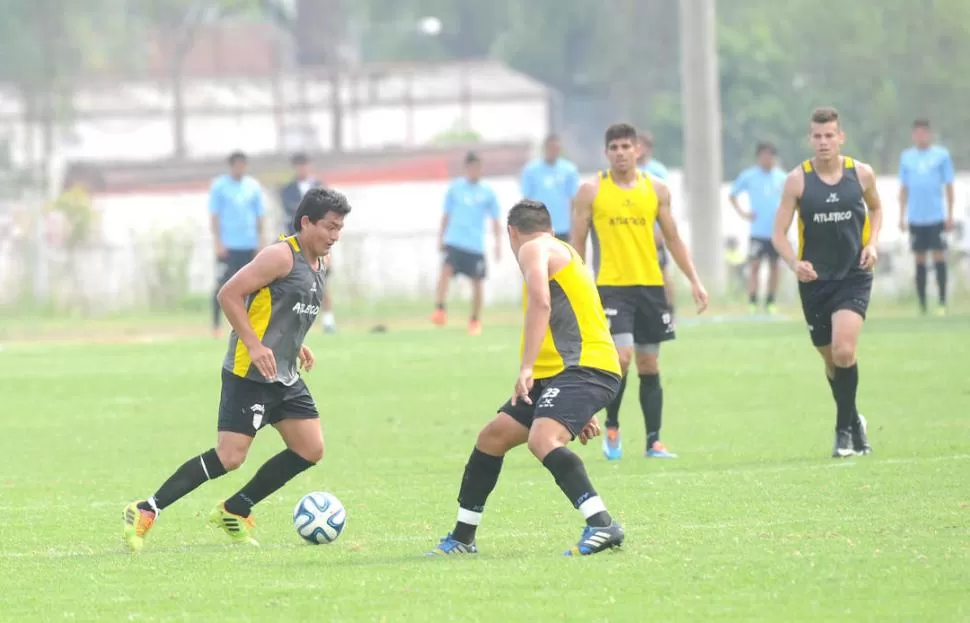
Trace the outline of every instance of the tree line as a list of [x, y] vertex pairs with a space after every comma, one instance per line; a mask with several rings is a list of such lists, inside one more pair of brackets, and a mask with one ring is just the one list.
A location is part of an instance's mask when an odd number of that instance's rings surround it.
[[[782, 160], [789, 165], [805, 157], [807, 119], [815, 105], [835, 105], [843, 115], [847, 138], [846, 151], [873, 163], [880, 172], [895, 172], [899, 152], [908, 144], [910, 123], [917, 118], [929, 118], [959, 166], [970, 166], [970, 3], [959, 0], [858, 0], [848, 3], [831, 0], [731, 0], [718, 3], [718, 42], [722, 105], [725, 174], [730, 176], [751, 161], [755, 142], [764, 139], [777, 143]], [[625, 119], [653, 131], [665, 161], [681, 165], [681, 129], [678, 5], [671, 0], [612, 0], [607, 4], [584, 0], [356, 0], [325, 0], [334, 24], [321, 24], [320, 33], [353, 29], [364, 60], [425, 60], [494, 58], [555, 88], [566, 100], [594, 101], [613, 118]], [[148, 27], [172, 28], [190, 37], [193, 23], [226, 15], [286, 21], [273, 0], [5, 0], [5, 19], [0, 21], [0, 81], [17, 84], [30, 108], [54, 117], [62, 112], [58, 94], [69, 90], [72, 78], [122, 60], [137, 68], [139, 35]], [[443, 27], [436, 37], [422, 35], [414, 25], [425, 15], [439, 18]], [[296, 8], [310, 6], [310, 0], [300, 0]]]

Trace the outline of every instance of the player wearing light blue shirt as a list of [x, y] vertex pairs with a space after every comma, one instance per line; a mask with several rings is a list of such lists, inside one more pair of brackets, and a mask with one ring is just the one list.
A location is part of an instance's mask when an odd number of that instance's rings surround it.
[[[929, 251], [932, 255], [939, 293], [939, 304], [938, 313], [945, 314], [946, 308], [947, 273], [944, 232], [952, 229], [954, 209], [954, 169], [951, 157], [947, 149], [934, 143], [929, 121], [922, 119], [914, 122], [912, 133], [914, 146], [901, 153], [899, 170], [900, 192], [900, 229], [905, 232], [908, 224], [911, 246], [916, 262], [916, 287], [921, 310], [925, 313], [927, 308], [926, 291], [927, 273], [926, 256]], [[946, 210], [944, 210], [944, 189], [946, 201]]]
[[468, 328], [470, 334], [476, 335], [481, 332], [480, 318], [483, 298], [483, 281], [486, 275], [485, 256], [485, 220], [492, 220], [496, 262], [501, 256], [501, 227], [499, 223], [500, 211], [497, 196], [491, 187], [481, 182], [481, 161], [475, 153], [469, 153], [465, 160], [466, 176], [452, 182], [446, 193], [439, 237], [439, 246], [445, 253], [444, 262], [437, 286], [436, 297], [436, 308], [431, 319], [434, 324], [441, 326], [447, 323], [446, 302], [450, 279], [456, 275], [465, 275], [471, 279], [473, 295], [471, 316]]
[[[218, 261], [216, 295], [224, 283], [254, 258], [261, 245], [265, 209], [261, 187], [258, 181], [246, 174], [247, 158], [242, 152], [235, 152], [229, 156], [230, 173], [216, 178], [211, 185], [208, 198], [208, 209], [211, 229], [215, 245], [215, 254]], [[212, 324], [213, 332], [218, 335], [221, 316], [221, 309], [214, 294]]]
[[568, 243], [571, 227], [571, 202], [577, 191], [580, 183], [578, 170], [572, 162], [561, 157], [561, 142], [558, 136], [550, 135], [545, 140], [543, 146], [543, 157], [530, 162], [523, 170], [521, 177], [521, 191], [524, 198], [542, 202], [550, 212], [553, 229], [556, 237]]
[[[787, 174], [777, 166], [776, 148], [769, 142], [759, 142], [756, 148], [757, 164], [742, 171], [733, 184], [728, 197], [736, 212], [744, 219], [750, 221], [749, 268], [749, 308], [751, 313], [756, 313], [758, 308], [759, 278], [762, 260], [768, 261], [769, 276], [765, 301], [768, 314], [775, 313], [775, 300], [779, 278], [779, 255], [771, 242], [775, 218]], [[749, 210], [744, 210], [738, 199], [743, 193], [748, 198]]]

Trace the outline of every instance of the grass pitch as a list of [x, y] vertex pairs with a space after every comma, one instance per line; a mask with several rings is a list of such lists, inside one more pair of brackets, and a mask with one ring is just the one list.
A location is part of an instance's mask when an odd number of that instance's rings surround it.
[[[835, 407], [802, 323], [682, 325], [677, 342], [663, 346], [661, 362], [665, 396], [664, 441], [682, 458], [666, 462], [641, 458], [644, 436], [635, 380], [630, 381], [621, 417], [626, 456], [615, 464], [604, 461], [599, 446], [577, 447], [599, 492], [628, 531], [623, 551], [577, 560], [560, 555], [578, 538], [583, 523], [544, 469], [523, 447], [509, 456], [479, 532], [480, 556], [443, 559], [422, 557], [453, 524], [462, 469], [477, 432], [509, 395], [517, 371], [518, 329], [487, 324], [483, 337], [468, 337], [457, 327], [311, 337], [320, 366], [306, 377], [324, 416], [327, 458], [255, 509], [260, 550], [228, 545], [203, 519], [213, 504], [238, 488], [281, 444], [273, 429], [261, 431], [246, 466], [222, 479], [204, 486], [162, 514], [139, 557], [130, 556], [121, 545], [121, 511], [127, 500], [148, 496], [182, 461], [214, 445], [223, 340], [192, 337], [141, 343], [15, 343], [0, 351], [0, 587], [0, 620], [266, 621], [287, 620], [354, 621], [802, 621], [841, 617], [885, 621], [957, 621], [970, 619], [970, 383], [970, 320], [965, 316], [942, 319], [871, 318], [860, 348], [860, 407], [869, 420], [875, 455], [839, 461], [830, 458]], [[302, 494], [315, 490], [333, 491], [349, 509], [347, 529], [333, 546], [302, 544], [291, 525], [292, 508]]]

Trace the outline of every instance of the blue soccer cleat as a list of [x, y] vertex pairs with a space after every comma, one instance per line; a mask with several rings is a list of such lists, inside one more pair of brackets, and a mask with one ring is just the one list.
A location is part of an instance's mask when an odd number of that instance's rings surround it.
[[573, 547], [565, 552], [565, 556], [586, 556], [594, 554], [610, 549], [620, 547], [625, 537], [622, 527], [614, 520], [610, 526], [602, 527], [586, 526], [578, 543]]
[[622, 457], [622, 444], [619, 432], [617, 428], [608, 428], [607, 433], [602, 442], [603, 453], [607, 460], [613, 461], [618, 460]]
[[645, 455], [646, 457], [651, 458], [676, 459], [677, 455], [669, 451], [660, 441], [655, 441], [653, 445], [646, 450]]
[[427, 553], [428, 556], [462, 554], [477, 554], [477, 549], [474, 543], [470, 544], [466, 544], [456, 540], [449, 533], [446, 537], [442, 538], [440, 542], [435, 549]]

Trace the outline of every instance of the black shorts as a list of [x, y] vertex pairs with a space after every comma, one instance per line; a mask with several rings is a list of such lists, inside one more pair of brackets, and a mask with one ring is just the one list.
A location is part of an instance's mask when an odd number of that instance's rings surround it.
[[770, 262], [777, 262], [780, 257], [771, 240], [766, 238], [751, 237], [749, 243], [749, 252], [748, 256], [749, 260], [757, 260], [764, 259]]
[[485, 258], [483, 254], [476, 253], [450, 246], [446, 246], [444, 262], [452, 268], [456, 275], [463, 275], [476, 280], [484, 279], [486, 275], [486, 269]]
[[220, 288], [235, 274], [243, 267], [254, 259], [257, 250], [227, 250], [227, 257], [224, 259], [217, 258], [217, 265], [218, 285]]
[[945, 250], [947, 246], [944, 236], [945, 227], [943, 222], [924, 225], [909, 225], [911, 248], [914, 253], [924, 253], [928, 251], [940, 251]]
[[665, 245], [657, 245], [657, 256], [661, 271], [665, 271], [668, 265], [669, 261], [668, 252]]
[[519, 399], [514, 407], [509, 400], [500, 408], [497, 413], [506, 413], [527, 428], [531, 428], [532, 423], [536, 418], [545, 417], [558, 421], [569, 430], [574, 438], [578, 435], [594, 415], [611, 403], [619, 391], [620, 377], [602, 370], [587, 367], [571, 366], [553, 377], [535, 380], [532, 390], [529, 395], [531, 405]]
[[865, 318], [870, 299], [873, 277], [871, 272], [858, 272], [849, 275], [841, 280], [799, 282], [799, 291], [805, 320], [808, 326], [813, 345], [819, 347], [830, 345], [832, 340], [832, 315], [839, 310], [850, 310]]
[[664, 286], [598, 286], [600, 298], [610, 325], [611, 335], [632, 334], [634, 343], [639, 345], [656, 344], [675, 339], [675, 333], [672, 313], [666, 297]]
[[226, 369], [222, 369], [222, 386], [218, 419], [218, 431], [226, 431], [244, 434], [253, 437], [260, 428], [268, 424], [274, 424], [286, 419], [318, 419], [319, 415], [314, 401], [303, 379], [299, 379], [294, 385], [288, 386], [278, 383], [261, 383], [237, 376]]

